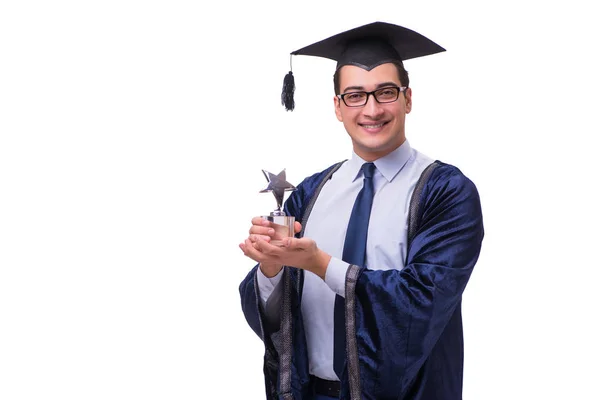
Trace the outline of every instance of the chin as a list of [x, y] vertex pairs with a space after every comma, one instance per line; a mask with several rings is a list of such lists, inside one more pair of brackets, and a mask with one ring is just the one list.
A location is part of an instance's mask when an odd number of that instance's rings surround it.
[[360, 142], [361, 147], [368, 149], [372, 151], [382, 151], [388, 148], [393, 147], [394, 143], [389, 140], [382, 140], [383, 138], [372, 137], [370, 138], [366, 138]]
[[392, 140], [389, 139], [385, 140], [380, 140], [384, 138], [376, 138], [372, 137], [370, 138], [360, 138], [363, 140], [355, 141], [355, 148], [359, 149], [363, 154], [367, 154], [376, 155], [378, 158], [388, 154], [400, 146], [404, 141]]

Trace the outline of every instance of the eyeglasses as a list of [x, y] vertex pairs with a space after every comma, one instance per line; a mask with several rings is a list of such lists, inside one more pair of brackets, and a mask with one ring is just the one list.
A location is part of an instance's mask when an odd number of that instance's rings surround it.
[[367, 104], [369, 96], [372, 95], [378, 103], [390, 103], [395, 102], [398, 98], [400, 93], [405, 91], [407, 87], [390, 86], [382, 88], [369, 92], [361, 91], [344, 93], [336, 96], [340, 99], [349, 107], [360, 107]]

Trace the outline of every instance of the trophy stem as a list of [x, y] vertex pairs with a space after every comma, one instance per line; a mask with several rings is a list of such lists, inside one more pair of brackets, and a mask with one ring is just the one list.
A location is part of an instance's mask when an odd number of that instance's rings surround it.
[[275, 211], [271, 212], [271, 216], [284, 216], [286, 215], [284, 211], [283, 212], [279, 206]]

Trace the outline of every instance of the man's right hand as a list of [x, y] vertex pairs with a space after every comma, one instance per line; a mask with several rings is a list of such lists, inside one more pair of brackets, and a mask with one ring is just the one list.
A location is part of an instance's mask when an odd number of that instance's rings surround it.
[[[261, 217], [254, 217], [252, 220], [252, 225], [249, 231], [249, 236], [244, 242], [239, 245], [245, 255], [254, 260], [259, 262], [258, 258], [261, 252], [257, 249], [256, 243], [262, 240], [270, 243], [275, 234], [275, 230], [273, 228], [273, 223]], [[276, 264], [270, 264], [260, 263], [260, 269], [265, 276], [269, 278], [273, 277], [279, 273], [283, 266]], [[297, 220], [294, 224], [295, 234], [301, 231], [301, 224]]]

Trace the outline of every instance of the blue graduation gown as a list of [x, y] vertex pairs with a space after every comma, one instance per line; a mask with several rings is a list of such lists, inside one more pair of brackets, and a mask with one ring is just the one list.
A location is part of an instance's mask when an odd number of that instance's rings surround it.
[[[341, 379], [341, 398], [355, 400], [458, 400], [462, 399], [463, 359], [463, 340], [461, 310], [462, 294], [479, 255], [484, 233], [480, 201], [476, 187], [458, 168], [437, 161], [434, 169], [428, 173], [420, 190], [414, 190], [413, 199], [419, 204], [404, 269], [370, 270], [353, 264], [346, 274], [346, 370]], [[307, 348], [300, 306], [304, 271], [285, 266], [283, 276], [282, 319], [278, 330], [268, 329], [259, 303], [256, 265], [239, 286], [243, 313], [249, 325], [265, 344], [264, 370], [267, 399], [297, 400], [310, 398]], [[286, 201], [285, 210], [299, 221], [306, 221], [321, 183], [336, 166], [332, 166], [305, 179]]]

